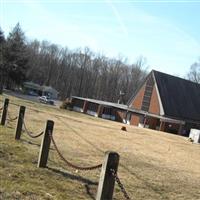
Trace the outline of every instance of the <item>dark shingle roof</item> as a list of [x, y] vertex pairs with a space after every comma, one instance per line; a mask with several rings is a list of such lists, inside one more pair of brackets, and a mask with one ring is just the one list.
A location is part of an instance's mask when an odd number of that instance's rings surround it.
[[153, 71], [157, 84], [164, 111], [166, 116], [191, 120], [200, 121], [200, 84], [194, 83], [190, 81], [181, 78], [166, 74], [157, 71]]

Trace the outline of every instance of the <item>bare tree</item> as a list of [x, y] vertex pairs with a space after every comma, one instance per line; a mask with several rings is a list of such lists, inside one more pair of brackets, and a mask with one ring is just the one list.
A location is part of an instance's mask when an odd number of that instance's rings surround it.
[[146, 75], [146, 66], [144, 58], [139, 58], [134, 64], [130, 65], [126, 63], [126, 59], [120, 57], [117, 59], [110, 59], [102, 55], [93, 53], [89, 48], [70, 50], [67, 47], [63, 48], [45, 41], [39, 42], [36, 40], [29, 43], [28, 47], [29, 53], [29, 63], [30, 67], [27, 72], [27, 76], [29, 80], [37, 83], [49, 85], [55, 88], [59, 91], [61, 98], [65, 98], [73, 95], [115, 102], [119, 99], [120, 91], [124, 93], [124, 100], [127, 101]]
[[194, 64], [191, 65], [189, 73], [187, 75], [188, 79], [194, 82], [199, 83], [200, 83], [200, 58], [199, 61], [194, 63]]

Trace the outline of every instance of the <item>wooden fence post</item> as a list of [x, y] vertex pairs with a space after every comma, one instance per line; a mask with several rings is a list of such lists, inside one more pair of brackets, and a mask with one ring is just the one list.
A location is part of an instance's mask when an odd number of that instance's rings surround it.
[[38, 166], [39, 168], [43, 168], [46, 167], [48, 158], [49, 151], [51, 140], [50, 136], [49, 135], [49, 134], [53, 134], [53, 132], [54, 122], [50, 120], [47, 121], [45, 132], [42, 141], [40, 149], [39, 157], [38, 162]]
[[111, 170], [113, 170], [117, 173], [118, 166], [119, 160], [119, 154], [115, 152], [106, 152], [105, 157], [104, 163], [103, 163], [101, 172], [98, 187], [96, 200], [112, 200], [114, 188], [115, 183], [115, 179], [113, 175]]
[[23, 125], [23, 123], [25, 112], [26, 107], [24, 106], [20, 106], [20, 108], [19, 112], [17, 125], [15, 133], [15, 140], [19, 140], [20, 139]]
[[1, 118], [1, 125], [5, 125], [7, 114], [9, 102], [9, 100], [7, 97], [4, 102], [3, 111]]

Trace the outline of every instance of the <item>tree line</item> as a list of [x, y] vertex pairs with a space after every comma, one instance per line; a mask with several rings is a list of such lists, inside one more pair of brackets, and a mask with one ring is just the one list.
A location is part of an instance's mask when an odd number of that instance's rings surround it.
[[[3, 88], [12, 89], [21, 88], [24, 81], [30, 81], [42, 85], [51, 86], [58, 90], [61, 99], [64, 99], [72, 95], [114, 102], [117, 102], [120, 98], [120, 94], [124, 94], [123, 97], [124, 104], [128, 101], [130, 97], [136, 90], [143, 81], [147, 74], [147, 66], [144, 58], [139, 58], [134, 64], [128, 64], [126, 59], [121, 57], [115, 58], [109, 58], [104, 55], [99, 54], [92, 51], [87, 47], [83, 49], [79, 48], [74, 50], [51, 43], [47, 41], [29, 40], [26, 37], [19, 23], [10, 31], [6, 39], [2, 30], [0, 27], [0, 93], [2, 93]], [[187, 79], [200, 83], [200, 62], [196, 62], [191, 67], [187, 75]]]
[[120, 97], [120, 93], [124, 93], [123, 99], [125, 103], [144, 79], [147, 74], [147, 69], [145, 59], [141, 57], [133, 64], [128, 64], [125, 58], [109, 58], [101, 54], [95, 53], [88, 48], [71, 50], [69, 48], [60, 46], [46, 41], [41, 41], [35, 40], [31, 41], [26, 38], [18, 22], [5, 39], [2, 29], [0, 29], [0, 40], [1, 48], [0, 67], [1, 73], [0, 78], [1, 92], [3, 88], [11, 89], [23, 87], [23, 81], [31, 81], [43, 85], [51, 86], [58, 90], [61, 98], [63, 99], [72, 95], [109, 101], [113, 102], [117, 102]]

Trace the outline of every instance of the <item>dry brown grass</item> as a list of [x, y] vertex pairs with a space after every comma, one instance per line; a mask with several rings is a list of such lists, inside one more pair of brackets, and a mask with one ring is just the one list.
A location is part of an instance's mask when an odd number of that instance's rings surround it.
[[[47, 119], [54, 120], [55, 124], [54, 131], [54, 137], [59, 148], [62, 152], [64, 156], [73, 162], [82, 166], [86, 166], [101, 163], [104, 156], [104, 152], [109, 150], [118, 152], [120, 155], [120, 164], [118, 173], [132, 199], [170, 199], [179, 200], [200, 199], [200, 145], [196, 145], [189, 142], [186, 138], [162, 132], [139, 128], [132, 126], [126, 126], [127, 132], [121, 131], [122, 124], [70, 111], [57, 109], [53, 107], [21, 100], [13, 97], [9, 97], [13, 102], [27, 106], [26, 117], [27, 125], [32, 131], [39, 132], [44, 126]], [[76, 171], [67, 167], [63, 162], [59, 160], [55, 152], [51, 150], [49, 166], [57, 173], [68, 172], [82, 177], [86, 177], [92, 181], [98, 182], [99, 177], [99, 171], [86, 172]], [[90, 199], [94, 198], [97, 186], [92, 186], [88, 189], [81, 183], [77, 189], [77, 180], [75, 185], [71, 184], [71, 189], [74, 193], [75, 199]], [[26, 143], [27, 141], [31, 141], [35, 144], [40, 144], [41, 138], [34, 140], [30, 140], [27, 136], [23, 135], [23, 140], [25, 145], [29, 145], [34, 152], [39, 146]], [[13, 117], [18, 113], [18, 107], [12, 104], [9, 109]], [[116, 185], [114, 197], [117, 199], [124, 199]], [[15, 126], [15, 122], [11, 126]], [[5, 98], [1, 96], [1, 99]]]

